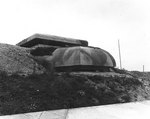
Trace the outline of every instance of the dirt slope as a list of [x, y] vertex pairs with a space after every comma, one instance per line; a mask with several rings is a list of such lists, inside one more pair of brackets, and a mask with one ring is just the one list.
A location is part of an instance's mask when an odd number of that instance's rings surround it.
[[19, 73], [24, 75], [31, 74], [34, 72], [35, 73], [43, 73], [44, 69], [43, 67], [37, 64], [34, 60], [29, 57], [30, 56], [29, 51], [29, 49], [24, 48], [17, 46], [5, 44], [0, 44], [0, 70], [3, 71], [7, 72], [8, 73]]
[[111, 104], [122, 103], [137, 101], [148, 100], [150, 97], [150, 79], [141, 79], [143, 80], [125, 74], [111, 73], [94, 73], [88, 72], [56, 73], [53, 79], [46, 74], [35, 75], [31, 75], [26, 77], [23, 77], [17, 74], [8, 76], [4, 71], [0, 75], [0, 111], [1, 115], [21, 113], [37, 111], [49, 110], [69, 108], [84, 107], [88, 106], [103, 105]]

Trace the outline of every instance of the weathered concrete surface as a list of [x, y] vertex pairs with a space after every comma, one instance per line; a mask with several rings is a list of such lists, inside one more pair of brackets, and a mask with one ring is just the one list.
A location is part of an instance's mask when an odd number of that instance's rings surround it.
[[75, 76], [82, 76], [80, 75], [85, 76], [96, 76], [109, 77], [113, 77], [111, 78], [118, 77], [123, 77], [132, 78], [133, 76], [126, 74], [121, 74], [113, 72], [71, 72], [70, 75]]
[[61, 48], [56, 49], [53, 53], [54, 61], [55, 59], [55, 64], [57, 67], [66, 66], [78, 66], [76, 65], [83, 66], [98, 66], [111, 67], [115, 67], [116, 65], [116, 64], [115, 60], [111, 54], [104, 50], [99, 48], [88, 47], [84, 47], [78, 46], [77, 47]]
[[144, 101], [142, 102], [135, 102], [131, 103], [117, 104], [102, 106], [98, 106], [82, 108], [70, 109], [66, 109], [51, 111], [46, 111], [29, 113], [14, 115], [0, 116], [0, 119], [149, 119], [150, 101]]
[[52, 55], [53, 51], [57, 49], [58, 48], [60, 47], [47, 45], [38, 44], [40, 45], [33, 46], [31, 49], [30, 53], [35, 56], [41, 56], [48, 55]]
[[55, 46], [59, 46], [63, 47], [68, 46], [88, 46], [88, 41], [84, 40], [75, 39], [62, 37], [58, 36], [50, 35], [39, 34], [35, 34], [22, 41], [17, 44], [18, 46], [27, 47], [32, 47], [39, 44], [51, 45]]
[[28, 49], [17, 46], [5, 44], [0, 44], [0, 71], [4, 71], [9, 74], [15, 73], [19, 74], [18, 73], [25, 75], [35, 73], [40, 74], [38, 73], [43, 73], [45, 70], [42, 66], [36, 63], [30, 56], [30, 50]]

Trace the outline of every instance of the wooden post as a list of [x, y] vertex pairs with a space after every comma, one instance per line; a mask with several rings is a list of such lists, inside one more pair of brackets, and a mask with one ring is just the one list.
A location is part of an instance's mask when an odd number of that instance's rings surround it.
[[121, 54], [120, 43], [118, 39], [118, 45], [119, 55], [120, 65], [120, 69], [122, 69], [122, 65], [121, 58]]

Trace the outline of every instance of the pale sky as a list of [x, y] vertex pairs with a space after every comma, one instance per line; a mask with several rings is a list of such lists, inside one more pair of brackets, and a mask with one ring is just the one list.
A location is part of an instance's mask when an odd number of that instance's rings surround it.
[[137, 70], [142, 71], [143, 64], [146, 71], [150, 71], [150, 8], [150, 4], [149, 0], [0, 0], [0, 29], [1, 37], [0, 42], [2, 43], [15, 44], [24, 39], [36, 33], [50, 34], [60, 36], [80, 39], [84, 39], [89, 41], [89, 45], [99, 47], [111, 53], [115, 59], [118, 67], [119, 67], [118, 45], [117, 43], [119, 38], [120, 40], [122, 60], [122, 67], [128, 70]]

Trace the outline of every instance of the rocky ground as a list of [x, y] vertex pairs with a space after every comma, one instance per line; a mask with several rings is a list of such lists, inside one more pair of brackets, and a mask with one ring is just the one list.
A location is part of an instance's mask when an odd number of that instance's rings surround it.
[[87, 106], [103, 105], [121, 103], [131, 102], [135, 101], [150, 100], [150, 73], [140, 72], [134, 71], [130, 72], [122, 70], [122, 71], [118, 69], [119, 73], [109, 72], [105, 73], [83, 72], [59, 73], [54, 74], [53, 78], [46, 74], [34, 74], [27, 76], [22, 76], [17, 74], [9, 75], [5, 72], [0, 72], [0, 114], [3, 115], [30, 112], [46, 110], [50, 110], [66, 108], [86, 107]]

